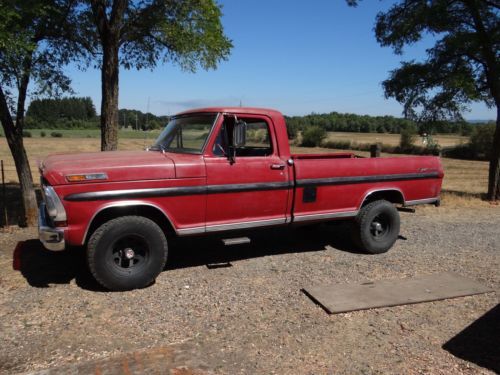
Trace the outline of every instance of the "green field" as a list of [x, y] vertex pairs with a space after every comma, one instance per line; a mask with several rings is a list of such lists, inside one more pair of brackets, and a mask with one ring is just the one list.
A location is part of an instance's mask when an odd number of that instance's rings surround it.
[[[51, 138], [51, 133], [55, 132], [60, 133], [64, 136], [61, 138], [100, 138], [100, 129], [26, 129], [32, 136], [36, 138], [41, 137], [41, 133], [45, 132], [46, 135], [45, 138]], [[162, 130], [141, 131], [129, 130], [119, 130], [119, 138], [130, 139], [156, 139]]]

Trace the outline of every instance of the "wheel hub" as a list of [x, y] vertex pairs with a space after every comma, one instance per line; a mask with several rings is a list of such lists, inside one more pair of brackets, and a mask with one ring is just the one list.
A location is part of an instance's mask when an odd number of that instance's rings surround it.
[[374, 221], [374, 222], [371, 223], [371, 228], [372, 232], [375, 237], [380, 236], [384, 231], [383, 225], [379, 222]]
[[134, 258], [135, 254], [134, 250], [131, 248], [127, 248], [123, 250], [123, 255], [126, 259], [130, 260]]

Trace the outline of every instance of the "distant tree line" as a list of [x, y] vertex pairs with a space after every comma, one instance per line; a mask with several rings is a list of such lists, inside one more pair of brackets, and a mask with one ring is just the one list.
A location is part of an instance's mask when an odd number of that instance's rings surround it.
[[[100, 127], [100, 117], [96, 113], [95, 107], [90, 97], [64, 97], [66, 98], [48, 99], [36, 99], [31, 102], [26, 113], [25, 128], [30, 129], [87, 129]], [[131, 128], [135, 130], [144, 130], [159, 129], [165, 126], [168, 121], [168, 116], [157, 116], [151, 113], [144, 113], [138, 110], [120, 109], [119, 112], [118, 121], [120, 128]]]
[[26, 113], [26, 119], [25, 128], [93, 128], [98, 127], [98, 119], [94, 105], [90, 97], [64, 97], [66, 98], [48, 99], [36, 99], [31, 102]]
[[143, 130], [160, 129], [164, 127], [167, 123], [169, 119], [169, 116], [157, 116], [151, 113], [144, 113], [138, 110], [120, 109], [118, 112], [118, 123], [120, 128], [131, 128], [137, 130]]
[[467, 136], [473, 133], [474, 125], [464, 121], [458, 122], [453, 122], [441, 121], [430, 123], [420, 123], [418, 124], [413, 121], [402, 118], [398, 118], [391, 116], [374, 116], [350, 114], [348, 113], [344, 114], [335, 112], [325, 114], [312, 114], [301, 116], [286, 117], [287, 126], [290, 138], [295, 138], [299, 131], [303, 131], [310, 127], [320, 127], [326, 131], [345, 132], [378, 133], [383, 133], [400, 134], [402, 130], [410, 129], [418, 129], [418, 133], [453, 133]]

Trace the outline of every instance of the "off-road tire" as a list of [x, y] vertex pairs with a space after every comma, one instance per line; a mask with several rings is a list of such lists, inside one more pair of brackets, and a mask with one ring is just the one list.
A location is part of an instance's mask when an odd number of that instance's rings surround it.
[[361, 208], [353, 223], [352, 230], [352, 234], [353, 242], [362, 250], [371, 254], [378, 254], [386, 252], [391, 248], [399, 236], [400, 224], [400, 219], [398, 211], [390, 202], [383, 200], [378, 200], [368, 204]]
[[[90, 271], [97, 282], [109, 290], [118, 291], [128, 290], [146, 287], [151, 284], [164, 268], [167, 258], [168, 251], [167, 240], [163, 231], [156, 223], [146, 217], [138, 216], [124, 216], [110, 220], [99, 227], [90, 237], [87, 247], [87, 260]], [[123, 254], [135, 257], [130, 259]]]

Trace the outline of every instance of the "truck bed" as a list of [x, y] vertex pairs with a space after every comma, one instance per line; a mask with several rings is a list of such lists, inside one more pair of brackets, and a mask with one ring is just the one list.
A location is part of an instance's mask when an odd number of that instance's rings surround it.
[[426, 201], [430, 202], [439, 200], [443, 172], [440, 158], [431, 156], [376, 158], [357, 158], [351, 153], [334, 153], [315, 155], [293, 155], [295, 188], [293, 217], [294, 221], [311, 220], [313, 215], [319, 219], [355, 216], [362, 204], [369, 195], [379, 192], [393, 191], [396, 203], [408, 205]]

